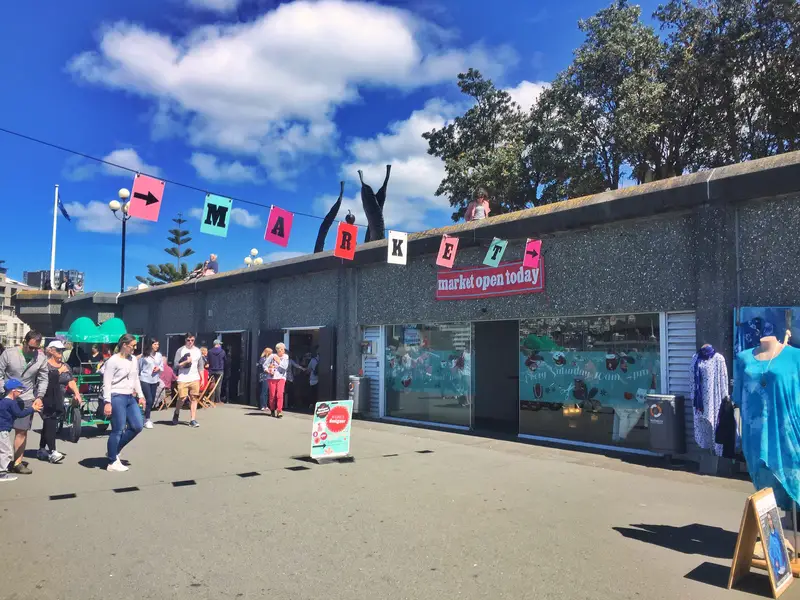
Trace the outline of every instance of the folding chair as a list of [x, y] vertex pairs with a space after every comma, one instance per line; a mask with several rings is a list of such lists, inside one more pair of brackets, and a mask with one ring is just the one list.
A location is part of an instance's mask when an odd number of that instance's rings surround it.
[[162, 391], [160, 407], [156, 402], [157, 407], [158, 405], [160, 410], [168, 410], [177, 399], [177, 390], [173, 389], [168, 389], [164, 388]]
[[214, 408], [215, 404], [213, 400], [215, 390], [218, 383], [218, 378], [212, 377], [204, 390], [203, 390], [199, 399], [199, 404], [204, 408]]

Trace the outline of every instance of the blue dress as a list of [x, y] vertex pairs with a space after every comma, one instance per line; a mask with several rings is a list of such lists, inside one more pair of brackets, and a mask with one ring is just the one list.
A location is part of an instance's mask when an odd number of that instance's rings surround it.
[[740, 407], [742, 424], [742, 447], [751, 478], [757, 490], [773, 487], [778, 505], [782, 508], [790, 510], [792, 498], [800, 503], [800, 350], [787, 345], [771, 362], [755, 360], [754, 349], [742, 351], [736, 357], [735, 374], [734, 403]]

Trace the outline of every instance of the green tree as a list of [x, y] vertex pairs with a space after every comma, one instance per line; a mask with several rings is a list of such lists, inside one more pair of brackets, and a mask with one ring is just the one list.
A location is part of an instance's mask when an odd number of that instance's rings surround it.
[[[174, 245], [163, 250], [176, 259], [176, 263], [154, 264], [147, 265], [149, 276], [136, 276], [137, 280], [148, 285], [153, 286], [185, 280], [190, 273], [187, 263], [181, 261], [195, 253], [193, 249], [184, 246], [191, 242], [190, 231], [182, 228], [187, 221], [182, 217], [182, 213], [178, 213], [177, 218], [172, 219], [177, 227], [169, 230], [168, 241]], [[193, 269], [199, 269], [203, 263], [197, 263]]]
[[461, 91], [472, 99], [473, 105], [464, 114], [442, 128], [422, 134], [429, 144], [428, 153], [442, 159], [445, 164], [446, 175], [436, 191], [436, 196], [446, 196], [456, 211], [453, 215], [454, 222], [462, 218], [475, 189], [482, 185], [490, 190], [493, 213], [503, 213], [531, 206], [536, 195], [535, 183], [528, 176], [526, 163], [523, 157], [525, 147], [526, 117], [508, 93], [495, 87], [491, 81], [484, 78], [478, 70], [471, 69], [466, 73], [458, 74], [458, 85]]

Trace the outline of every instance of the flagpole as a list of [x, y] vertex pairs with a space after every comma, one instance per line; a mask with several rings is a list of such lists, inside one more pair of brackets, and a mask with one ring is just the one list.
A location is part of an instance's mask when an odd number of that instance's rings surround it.
[[58, 212], [58, 190], [59, 186], [57, 183], [55, 186], [54, 201], [51, 251], [50, 274], [50, 288], [55, 290], [55, 266], [56, 244], [57, 210]]

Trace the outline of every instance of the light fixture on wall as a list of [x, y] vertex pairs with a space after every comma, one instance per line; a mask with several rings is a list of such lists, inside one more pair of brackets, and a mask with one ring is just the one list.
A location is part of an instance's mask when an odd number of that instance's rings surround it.
[[245, 257], [244, 262], [248, 267], [255, 265], [257, 266], [263, 264], [263, 259], [260, 257], [258, 257], [258, 251], [256, 248], [252, 248], [249, 256]]

